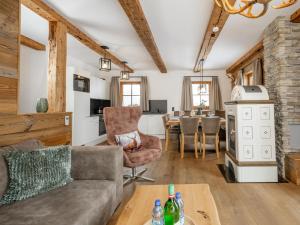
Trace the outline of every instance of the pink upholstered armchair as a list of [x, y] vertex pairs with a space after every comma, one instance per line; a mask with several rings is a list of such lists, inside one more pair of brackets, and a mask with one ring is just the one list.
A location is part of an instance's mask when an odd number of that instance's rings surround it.
[[162, 150], [160, 139], [157, 137], [146, 135], [140, 132], [138, 130], [138, 123], [141, 116], [142, 112], [140, 107], [108, 107], [104, 109], [104, 118], [107, 134], [107, 140], [110, 145], [117, 145], [115, 138], [115, 135], [123, 134], [135, 131], [138, 131], [140, 135], [142, 147], [141, 150], [134, 152], [125, 152], [125, 150], [123, 154], [124, 160], [124, 166], [127, 167], [132, 168], [132, 174], [125, 177], [127, 178], [124, 182], [124, 184], [136, 179], [140, 179], [148, 181], [154, 181], [153, 179], [141, 176], [147, 169], [145, 169], [137, 173], [135, 168], [144, 165], [160, 158]]

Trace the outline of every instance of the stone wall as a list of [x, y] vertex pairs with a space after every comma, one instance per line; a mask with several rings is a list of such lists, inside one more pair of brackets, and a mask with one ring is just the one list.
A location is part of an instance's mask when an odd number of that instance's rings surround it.
[[264, 63], [265, 85], [269, 92], [271, 99], [275, 101], [275, 122], [277, 159], [279, 166], [279, 174], [285, 177], [284, 166], [284, 158], [287, 153], [294, 152], [300, 152], [300, 147], [291, 146], [291, 137], [294, 138], [296, 134], [300, 140], [300, 134], [290, 133], [291, 125], [300, 125], [300, 23], [291, 23], [287, 17], [278, 17], [264, 30]]

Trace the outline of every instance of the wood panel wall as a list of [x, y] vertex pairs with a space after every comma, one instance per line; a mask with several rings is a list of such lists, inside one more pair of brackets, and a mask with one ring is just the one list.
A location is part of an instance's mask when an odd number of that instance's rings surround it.
[[[19, 72], [19, 51], [20, 45], [19, 41], [20, 31], [20, 0], [1, 0], [0, 3], [0, 146], [3, 146], [17, 143], [28, 139], [35, 138], [41, 140], [44, 144], [49, 146], [63, 144], [71, 144], [72, 134], [72, 113], [67, 113], [63, 111], [59, 113], [48, 113], [30, 114], [18, 115], [18, 86], [23, 84], [18, 84]], [[70, 124], [66, 126], [65, 123], [65, 116], [69, 116]], [[58, 87], [53, 85], [54, 89]], [[65, 43], [60, 44], [65, 46]], [[64, 83], [65, 78], [62, 78]]]
[[1, 0], [0, 3], [0, 68], [0, 113], [10, 113], [14, 114], [17, 113], [17, 100], [18, 82], [19, 60], [19, 35], [20, 27], [19, 23], [20, 13], [20, 4], [19, 0]]
[[[13, 115], [4, 115], [0, 116], [0, 146], [3, 146], [17, 143], [28, 139], [35, 138], [41, 140], [44, 144], [49, 146], [63, 144], [70, 144], [72, 135], [72, 126], [71, 122], [72, 120], [72, 113], [54, 113], [48, 114], [43, 113], [39, 114], [35, 114]], [[69, 116], [70, 124], [69, 126], [65, 126], [65, 116]]]

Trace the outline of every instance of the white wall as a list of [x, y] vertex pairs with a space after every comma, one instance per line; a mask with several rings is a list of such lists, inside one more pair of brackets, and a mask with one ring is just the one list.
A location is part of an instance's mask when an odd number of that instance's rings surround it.
[[[158, 71], [138, 71], [133, 74], [132, 79], [135, 76], [147, 76], [148, 78], [150, 93], [150, 99], [155, 100], [168, 100], [168, 111], [170, 112], [172, 107], [175, 107], [176, 110], [180, 110], [181, 100], [182, 84], [184, 76], [199, 76], [199, 73], [194, 73], [190, 71], [171, 71], [166, 74], [163, 74]], [[231, 88], [231, 81], [225, 74], [225, 70], [211, 70], [203, 72], [205, 76], [219, 76], [219, 81], [222, 97], [223, 102], [230, 100]], [[196, 77], [191, 79], [200, 81], [200, 77]], [[208, 80], [212, 78], [204, 78], [204, 80]]]
[[19, 113], [31, 113], [36, 112], [36, 106], [37, 98], [47, 98], [47, 63], [48, 51], [38, 51], [21, 45], [20, 52], [20, 73], [19, 96]]
[[[93, 145], [101, 142], [105, 140], [106, 136], [105, 135], [99, 136], [99, 117], [90, 117], [90, 98], [107, 99], [109, 98], [109, 89], [110, 79], [106, 80], [107, 75], [101, 75], [101, 73], [97, 67], [89, 65], [76, 58], [68, 56], [67, 61], [67, 80], [66, 84], [67, 88], [67, 106], [66, 104], [67, 111], [73, 112], [73, 124], [72, 145]], [[81, 92], [73, 91], [73, 75], [75, 74], [86, 77], [90, 79], [90, 93]]]

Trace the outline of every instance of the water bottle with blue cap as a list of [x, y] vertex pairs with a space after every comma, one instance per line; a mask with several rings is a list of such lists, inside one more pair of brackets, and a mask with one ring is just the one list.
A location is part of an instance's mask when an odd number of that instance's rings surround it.
[[162, 209], [160, 200], [155, 200], [155, 204], [152, 212], [152, 225], [164, 225], [164, 216], [163, 209]]

